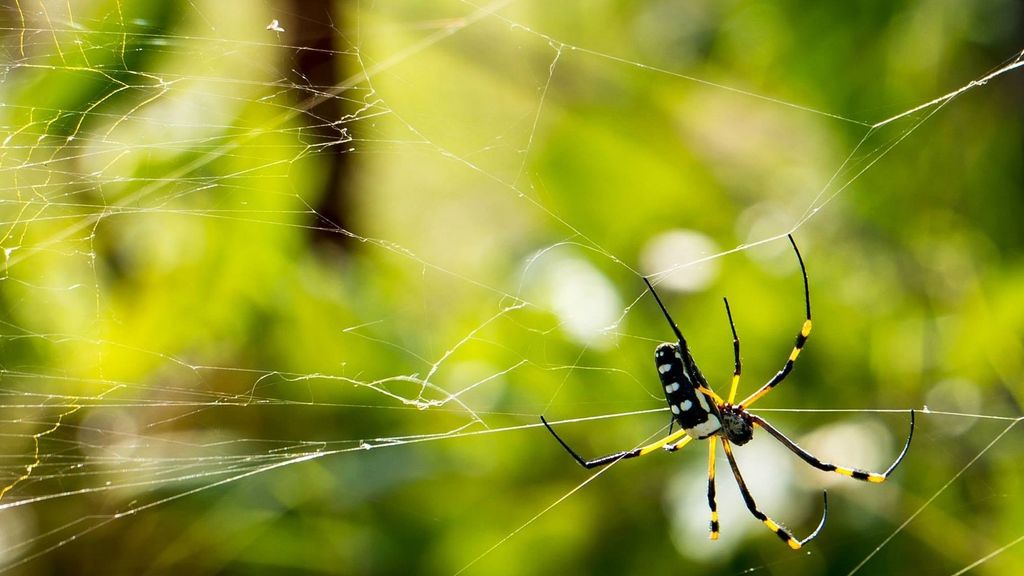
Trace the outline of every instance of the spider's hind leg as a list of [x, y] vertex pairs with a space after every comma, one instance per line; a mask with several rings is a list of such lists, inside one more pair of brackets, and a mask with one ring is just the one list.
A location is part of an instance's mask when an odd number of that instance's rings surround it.
[[825, 523], [828, 509], [827, 492], [823, 493], [824, 507], [822, 516], [818, 525], [812, 533], [802, 540], [798, 540], [788, 531], [758, 509], [754, 500], [742, 477], [728, 440], [722, 439], [722, 443], [741, 494], [748, 509], [757, 519], [761, 521], [781, 539], [788, 544], [791, 549], [798, 550], [804, 545], [815, 538], [821, 531]]
[[754, 415], [749, 416], [754, 425], [765, 430], [775, 438], [788, 449], [796, 454], [803, 460], [817, 469], [828, 472], [834, 472], [855, 479], [875, 483], [883, 483], [902, 461], [909, 449], [912, 440], [915, 423], [915, 410], [910, 410], [910, 428], [906, 442], [900, 454], [884, 473], [874, 472], [853, 468], [843, 467], [822, 461], [805, 450], [787, 437], [780, 431], [763, 419]]
[[715, 540], [719, 539], [719, 516], [717, 511], [715, 478], [716, 468], [715, 460], [717, 444], [717, 436], [712, 436], [709, 440], [708, 487], [707, 494], [711, 517], [710, 524], [710, 539]]

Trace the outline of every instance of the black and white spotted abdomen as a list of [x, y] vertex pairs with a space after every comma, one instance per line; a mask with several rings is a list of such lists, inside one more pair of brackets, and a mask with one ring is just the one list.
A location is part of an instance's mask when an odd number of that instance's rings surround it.
[[687, 349], [681, 350], [677, 343], [662, 343], [655, 350], [655, 360], [667, 402], [675, 420], [687, 435], [695, 439], [705, 439], [719, 431], [722, 427], [718, 408], [710, 398], [698, 391], [699, 387], [707, 388], [706, 381], [695, 364]]

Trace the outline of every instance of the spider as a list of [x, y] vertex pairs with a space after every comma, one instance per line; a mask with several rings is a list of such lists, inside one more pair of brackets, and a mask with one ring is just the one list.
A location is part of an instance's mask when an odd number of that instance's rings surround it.
[[[720, 441], [746, 506], [752, 514], [795, 551], [818, 535], [824, 525], [828, 509], [827, 493], [823, 492], [823, 513], [819, 524], [809, 536], [800, 539], [759, 510], [743, 479], [732, 450], [732, 445], [742, 446], [752, 439], [754, 428], [761, 428], [814, 468], [873, 483], [884, 482], [908, 453], [914, 430], [914, 411], [910, 410], [910, 431], [901, 453], [885, 472], [880, 473], [839, 466], [820, 460], [799, 446], [762, 418], [748, 412], [748, 408], [771, 391], [789, 375], [810, 334], [812, 326], [808, 279], [804, 263], [792, 235], [788, 236], [803, 273], [806, 318], [796, 338], [795, 345], [783, 367], [764, 385], [739, 403], [734, 403], [741, 372], [740, 346], [727, 298], [723, 298], [733, 337], [734, 367], [729, 395], [726, 402], [712, 390], [693, 359], [684, 337], [648, 279], [643, 279], [677, 338], [677, 342], [662, 343], [655, 349], [655, 361], [668, 405], [672, 413], [668, 435], [654, 443], [590, 460], [583, 459], [558, 435], [542, 415], [541, 422], [568, 453], [584, 468], [591, 469], [626, 459], [647, 455], [661, 448], [673, 453], [695, 440], [709, 440], [708, 502], [711, 514], [710, 539], [717, 540], [719, 536], [719, 520], [716, 503], [715, 474], [716, 443]], [[672, 428], [676, 423], [681, 429], [673, 433]]]

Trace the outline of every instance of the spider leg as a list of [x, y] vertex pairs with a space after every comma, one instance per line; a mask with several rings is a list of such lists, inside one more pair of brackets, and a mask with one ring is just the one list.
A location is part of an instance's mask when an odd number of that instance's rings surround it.
[[757, 391], [742, 401], [740, 405], [744, 407], [748, 407], [765, 395], [786, 378], [791, 371], [796, 360], [805, 345], [812, 328], [808, 281], [805, 265], [791, 233], [788, 237], [800, 264], [804, 285], [806, 318], [796, 338], [794, 347], [783, 368]]
[[704, 394], [710, 398], [716, 405], [720, 406], [725, 403], [723, 399], [719, 396], [712, 390], [704, 386], [697, 386], [696, 390]]
[[665, 450], [669, 452], [674, 452], [684, 447], [694, 439], [690, 436], [686, 436], [677, 442], [666, 444], [664, 447]]
[[663, 303], [658, 295], [649, 279], [645, 276], [642, 280], [647, 284], [648, 288], [654, 297], [667, 321], [671, 327], [677, 338], [681, 350], [687, 350], [686, 341], [677, 325], [671, 317]]
[[730, 404], [734, 402], [741, 374], [740, 344], [727, 298], [723, 298], [733, 337], [734, 361], [734, 370], [732, 378], [728, 400]]
[[[651, 444], [630, 450], [619, 452], [590, 460], [586, 460], [581, 457], [560, 438], [543, 416], [541, 416], [541, 421], [547, 429], [570, 455], [584, 468], [590, 469], [613, 463], [619, 460], [633, 458], [648, 454], [678, 441], [686, 434], [685, 430], [680, 430], [665, 437]], [[684, 438], [684, 442], [679, 442], [679, 447], [685, 445], [688, 440]]]
[[689, 351], [686, 341], [679, 328], [671, 317], [649, 279], [644, 277], [644, 281], [657, 302], [664, 316], [671, 327], [678, 340], [679, 351], [682, 355], [683, 361], [688, 372], [695, 373], [699, 380], [696, 387], [698, 391], [702, 392], [714, 401], [715, 403], [720, 405], [724, 403], [723, 399], [705, 385], [699, 385], [702, 383], [706, 384], [703, 377], [694, 363]]
[[758, 416], [750, 415], [754, 425], [763, 429], [774, 437], [787, 448], [813, 467], [824, 471], [837, 473], [855, 479], [875, 483], [883, 483], [901, 462], [909, 449], [913, 435], [915, 419], [915, 410], [910, 411], [910, 430], [904, 448], [896, 459], [885, 472], [881, 473], [866, 471], [861, 469], [841, 467], [818, 459], [789, 439], [780, 431]]
[[711, 514], [710, 527], [710, 540], [716, 540], [719, 538], [719, 519], [716, 500], [715, 471], [715, 462], [717, 443], [717, 436], [713, 436], [709, 439], [708, 490], [708, 501]]
[[734, 456], [729, 441], [723, 438], [722, 444], [743, 498], [747, 507], [754, 516], [761, 521], [781, 539], [789, 545], [791, 549], [797, 550], [817, 536], [823, 527], [827, 516], [828, 505], [827, 500], [827, 492], [823, 493], [824, 507], [823, 514], [817, 528], [808, 536], [801, 540], [795, 539], [790, 532], [783, 528], [759, 510], [743, 479]]

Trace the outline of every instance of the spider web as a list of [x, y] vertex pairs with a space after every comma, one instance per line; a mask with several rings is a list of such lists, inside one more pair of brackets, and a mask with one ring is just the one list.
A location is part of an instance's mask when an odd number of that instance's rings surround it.
[[[727, 573], [1016, 572], [1023, 567], [1020, 488], [1021, 268], [1014, 250], [1020, 243], [1020, 47], [1013, 45], [1012, 6], [993, 2], [959, 14], [907, 3], [883, 16], [885, 48], [862, 49], [872, 22], [838, 24], [821, 60], [806, 51], [823, 40], [813, 14], [665, 2], [631, 9], [568, 4], [556, 12], [528, 2], [250, 4], [17, 2], [3, 4], [2, 293], [0, 571], [15, 573], [251, 570], [462, 574], [668, 571], [681, 565]], [[670, 332], [645, 294], [640, 274], [656, 278], [706, 374], [721, 393], [732, 366], [731, 341], [718, 297], [728, 293], [743, 344], [744, 390], [752, 390], [780, 366], [802, 319], [798, 272], [784, 236], [797, 236], [810, 276], [816, 329], [793, 375], [757, 410], [818, 455], [843, 464], [882, 469], [898, 449], [909, 408], [921, 409], [912, 452], [889, 484], [868, 487], [802, 468], [792, 455], [761, 437], [736, 452], [759, 505], [802, 535], [814, 525], [823, 487], [833, 502], [824, 534], [802, 554], [792, 554], [749, 516], [719, 461], [722, 541], [706, 542], [706, 454], [698, 447], [582, 473], [539, 426], [542, 413], [584, 454], [597, 455], [639, 445], [664, 433], [667, 420], [650, 353]]]

